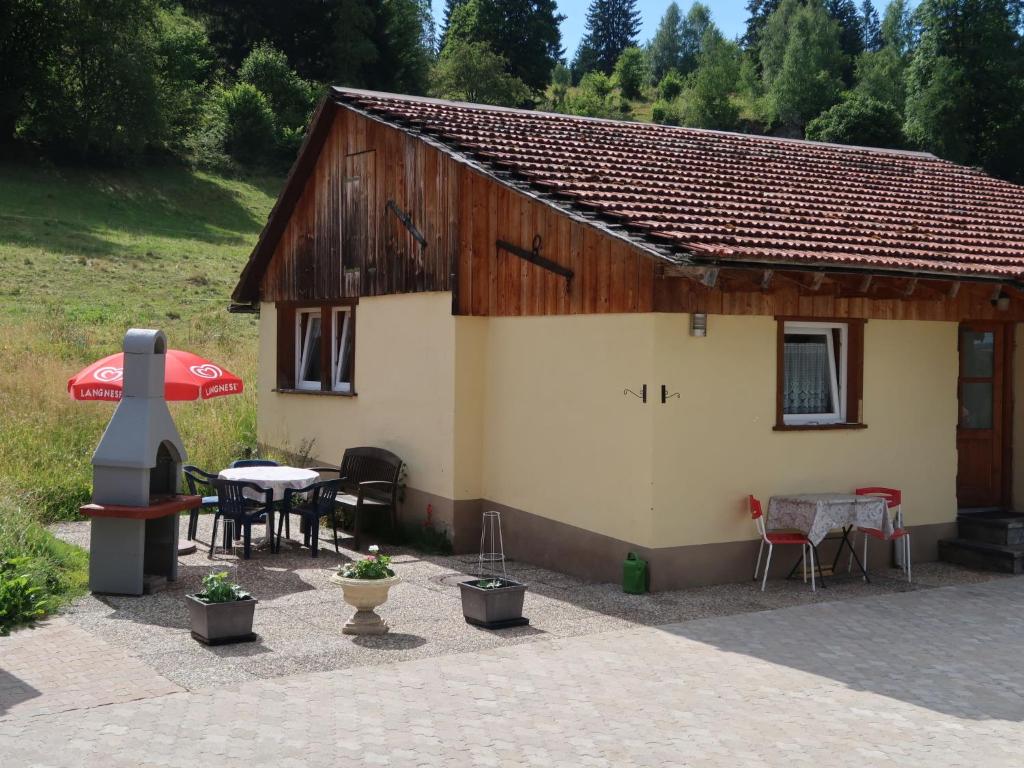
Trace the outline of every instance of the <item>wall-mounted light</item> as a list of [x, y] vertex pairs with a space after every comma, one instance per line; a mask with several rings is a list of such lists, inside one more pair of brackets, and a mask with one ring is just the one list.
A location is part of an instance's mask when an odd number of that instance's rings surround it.
[[1009, 310], [1010, 304], [1010, 296], [1004, 291], [1000, 290], [998, 294], [991, 299], [991, 304], [997, 311], [1004, 312]]
[[707, 314], [703, 313], [691, 313], [690, 335], [696, 337], [705, 337], [707, 334]]

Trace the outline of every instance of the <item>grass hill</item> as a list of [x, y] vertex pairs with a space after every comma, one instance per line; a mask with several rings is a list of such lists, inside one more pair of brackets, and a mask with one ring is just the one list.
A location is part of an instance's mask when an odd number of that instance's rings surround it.
[[[256, 322], [252, 316], [227, 314], [228, 297], [277, 193], [281, 179], [232, 180], [173, 166], [105, 171], [0, 164], [0, 426], [1, 493], [7, 504], [27, 509], [44, 520], [73, 517], [91, 489], [90, 456], [113, 409], [113, 403], [73, 402], [66, 393], [66, 379], [88, 362], [119, 350], [123, 333], [130, 326], [162, 328], [173, 346], [187, 349], [216, 360], [252, 384], [255, 372]], [[255, 443], [254, 392], [242, 396], [171, 405], [191, 459], [200, 465], [219, 466]]]

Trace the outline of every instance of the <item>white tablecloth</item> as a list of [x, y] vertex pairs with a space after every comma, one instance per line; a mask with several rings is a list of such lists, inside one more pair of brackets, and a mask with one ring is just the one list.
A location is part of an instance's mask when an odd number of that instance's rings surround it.
[[768, 530], [795, 529], [804, 532], [816, 547], [831, 530], [853, 526], [881, 530], [887, 538], [891, 537], [893, 528], [885, 499], [879, 497], [832, 493], [773, 496], [769, 501], [765, 523]]
[[[288, 466], [252, 466], [224, 469], [219, 474], [219, 478], [228, 480], [252, 482], [265, 489], [273, 490], [273, 500], [278, 501], [283, 499], [286, 488], [302, 488], [314, 483], [318, 478], [318, 474], [312, 470]], [[262, 501], [262, 495], [247, 488], [245, 492], [246, 497]]]

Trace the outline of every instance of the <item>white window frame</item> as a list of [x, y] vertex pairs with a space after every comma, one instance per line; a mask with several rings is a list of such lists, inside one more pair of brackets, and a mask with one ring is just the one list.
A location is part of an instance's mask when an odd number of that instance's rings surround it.
[[[339, 352], [344, 350], [346, 343], [353, 345], [352, 357], [354, 358], [354, 319], [353, 307], [349, 306], [332, 308], [332, 336], [331, 341], [332, 391], [346, 393], [353, 393], [353, 375], [354, 359], [351, 362], [347, 380], [340, 380], [342, 358]], [[341, 337], [339, 342], [339, 332]]]
[[[783, 411], [782, 417], [784, 425], [805, 425], [846, 423], [849, 343], [848, 323], [785, 321], [782, 341], [783, 345], [787, 334], [820, 335], [826, 337], [830, 372], [830, 384], [832, 389], [834, 408], [830, 413], [808, 414], [787, 414]], [[837, 370], [832, 330], [840, 330], [841, 353]], [[785, 386], [785, 369], [782, 373], [783, 388]], [[784, 362], [784, 349], [782, 356]]]
[[302, 334], [303, 316], [309, 316], [307, 327], [311, 326], [314, 318], [319, 319], [321, 332], [320, 336], [321, 346], [323, 342], [323, 320], [320, 308], [297, 308], [295, 314], [295, 332], [296, 336], [295, 349], [295, 388], [302, 390], [321, 390], [321, 382], [318, 378], [316, 381], [303, 379], [302, 376], [307, 366], [312, 337], [309, 333], [304, 340]]

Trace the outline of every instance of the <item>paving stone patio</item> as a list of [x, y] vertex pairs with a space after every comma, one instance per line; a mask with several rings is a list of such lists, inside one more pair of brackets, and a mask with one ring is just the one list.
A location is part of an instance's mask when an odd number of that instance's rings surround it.
[[1020, 640], [1024, 635], [1024, 579], [1016, 578], [802, 605], [763, 612], [713, 617], [656, 627], [644, 626], [573, 637], [548, 636], [512, 646], [405, 661], [233, 683], [71, 711], [9, 716], [0, 721], [0, 752], [5, 766], [335, 766], [340, 764], [410, 766], [884, 766], [1019, 766], [1024, 749], [1024, 668], [1020, 661]]
[[[180, 560], [180, 580], [161, 593], [141, 597], [87, 596], [63, 614], [68, 621], [107, 644], [123, 649], [175, 684], [187, 689], [309, 672], [379, 664], [643, 626], [656, 626], [687, 620], [892, 593], [988, 579], [994, 576], [939, 564], [920, 564], [911, 588], [896, 570], [876, 569], [871, 585], [850, 576], [830, 581], [830, 588], [813, 593], [801, 581], [772, 581], [763, 594], [753, 582], [639, 596], [624, 594], [618, 585], [590, 583], [523, 563], [509, 563], [510, 575], [528, 584], [525, 611], [531, 625], [492, 632], [467, 625], [462, 617], [457, 583], [476, 571], [476, 557], [428, 557], [407, 549], [384, 548], [394, 554], [394, 568], [403, 578], [379, 613], [393, 626], [390, 635], [353, 640], [339, 631], [353, 610], [342, 601], [340, 588], [328, 581], [340, 563], [358, 555], [343, 547], [338, 556], [324, 533], [320, 557], [314, 560], [296, 541], [278, 554], [258, 550], [248, 562], [218, 551], [211, 562], [204, 548]], [[210, 648], [191, 639], [183, 595], [198, 590], [200, 579], [213, 568], [226, 569], [260, 600], [256, 613], [257, 642]], [[65, 539], [87, 547], [88, 523], [58, 525], [57, 533]], [[200, 517], [199, 541], [209, 541], [209, 516]]]

